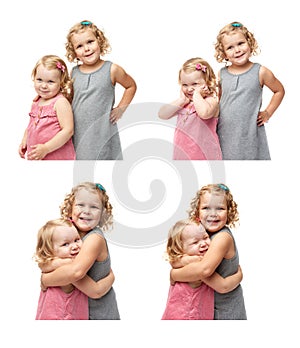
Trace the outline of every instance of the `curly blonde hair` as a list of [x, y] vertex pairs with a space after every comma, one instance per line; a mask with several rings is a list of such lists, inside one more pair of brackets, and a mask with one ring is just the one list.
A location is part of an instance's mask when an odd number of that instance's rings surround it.
[[37, 244], [35, 253], [34, 260], [39, 263], [46, 263], [54, 259], [55, 257], [53, 245], [53, 234], [56, 228], [60, 226], [69, 226], [69, 227], [73, 226], [70, 220], [66, 220], [61, 218], [60, 219], [50, 220], [43, 226], [39, 229], [37, 239]]
[[223, 27], [219, 32], [215, 46], [215, 55], [214, 55], [216, 59], [219, 63], [227, 61], [226, 56], [222, 42], [224, 35], [230, 35], [239, 32], [241, 32], [244, 36], [250, 48], [251, 52], [251, 54], [255, 55], [259, 54], [259, 48], [256, 40], [253, 35], [244, 25], [239, 22], [232, 22]]
[[92, 193], [96, 193], [99, 197], [99, 199], [102, 204], [103, 209], [100, 221], [99, 226], [104, 232], [112, 228], [113, 222], [112, 206], [109, 201], [109, 197], [106, 192], [103, 186], [97, 183], [87, 182], [83, 182], [72, 188], [71, 192], [65, 196], [64, 202], [60, 207], [61, 217], [64, 219], [71, 219], [72, 215], [73, 206], [78, 192], [83, 189], [88, 191]]
[[74, 62], [78, 61], [74, 47], [72, 43], [72, 36], [75, 34], [81, 33], [87, 30], [91, 30], [97, 40], [98, 44], [100, 48], [100, 55], [104, 55], [110, 52], [111, 48], [108, 39], [105, 37], [104, 32], [99, 29], [96, 25], [91, 22], [87, 20], [84, 20], [76, 24], [70, 29], [68, 34], [67, 37], [67, 43], [65, 44], [66, 52], [66, 56], [69, 62]]
[[194, 221], [200, 221], [199, 213], [199, 209], [202, 196], [207, 193], [218, 195], [222, 195], [226, 198], [227, 206], [228, 211], [226, 224], [230, 227], [234, 227], [239, 220], [239, 214], [237, 209], [238, 205], [234, 200], [232, 195], [229, 189], [226, 185], [222, 184], [210, 184], [202, 187], [196, 194], [196, 195], [192, 200], [190, 204], [190, 210], [188, 211], [190, 219]]
[[187, 73], [193, 72], [199, 70], [200, 72], [199, 68], [197, 69], [198, 65], [203, 66], [201, 67], [206, 67], [206, 70], [204, 71], [201, 70], [202, 74], [211, 94], [216, 96], [217, 90], [217, 82], [215, 74], [212, 68], [207, 61], [201, 58], [197, 57], [196, 58], [192, 58], [186, 61], [183, 65], [179, 71], [178, 79], [180, 84], [181, 82], [181, 73], [183, 70], [186, 74]]
[[[182, 234], [184, 230], [187, 226], [196, 225], [202, 226], [202, 224], [192, 219], [182, 219], [184, 220], [180, 220], [173, 225], [169, 231], [166, 252], [168, 257], [167, 258], [169, 262], [173, 262], [177, 260], [184, 255], [182, 238]], [[204, 232], [205, 230], [203, 226]]]

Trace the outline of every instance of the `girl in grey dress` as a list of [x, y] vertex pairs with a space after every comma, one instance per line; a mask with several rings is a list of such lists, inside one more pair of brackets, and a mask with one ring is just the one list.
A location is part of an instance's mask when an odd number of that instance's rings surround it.
[[[239, 260], [238, 251], [232, 234], [228, 226], [234, 226], [238, 219], [237, 205], [232, 196], [227, 186], [223, 184], [212, 184], [203, 187], [197, 192], [196, 196], [191, 203], [190, 218], [196, 221], [200, 221], [210, 235], [211, 241], [210, 247], [200, 262], [195, 262], [181, 268], [171, 270], [171, 278], [176, 281], [185, 282], [190, 282], [210, 277], [216, 270], [223, 278], [238, 272]], [[247, 320], [242, 288], [241, 284], [232, 291], [224, 294], [215, 292], [214, 313], [214, 319], [219, 320]]]
[[[117, 122], [120, 118], [133, 98], [136, 90], [136, 85], [134, 80], [119, 66], [108, 61], [105, 61], [99, 57], [109, 52], [110, 47], [107, 39], [104, 34], [96, 25], [89, 21], [82, 21], [71, 28], [67, 37], [67, 42], [66, 47], [67, 53], [67, 57], [70, 62], [81, 62], [74, 68], [71, 73], [74, 85], [74, 96], [72, 105], [74, 117], [74, 133], [73, 140], [76, 153], [76, 159], [81, 160], [109, 160], [122, 159], [122, 152]], [[115, 87], [116, 83], [120, 84], [124, 89], [123, 96], [118, 104], [114, 109], [115, 97]]]
[[[110, 274], [111, 268], [111, 261], [107, 243], [105, 238], [103, 232], [112, 226], [112, 207], [105, 189], [101, 184], [95, 184], [90, 182], [86, 182], [78, 185], [73, 188], [70, 194], [66, 195], [65, 199], [61, 207], [61, 214], [63, 218], [71, 220], [78, 231], [83, 241], [82, 248], [74, 261], [70, 264], [57, 268], [55, 271], [42, 275], [42, 282], [46, 287], [53, 286], [61, 286], [65, 284], [73, 283], [84, 277], [87, 273], [93, 280], [99, 280], [104, 278]], [[110, 287], [103, 297], [96, 299], [89, 299], [89, 319], [104, 320], [116, 320], [120, 319], [116, 297], [113, 287]]]
[[[264, 125], [268, 121], [280, 104], [284, 96], [284, 89], [281, 83], [273, 74], [270, 70], [257, 63], [253, 63], [249, 60], [252, 55], [257, 53], [258, 46], [253, 34], [249, 32], [245, 26], [238, 22], [233, 22], [222, 28], [218, 35], [215, 47], [216, 51], [215, 56], [218, 62], [226, 62], [231, 64], [221, 69], [219, 74], [220, 86], [220, 110], [219, 121], [217, 131], [219, 137], [223, 158], [226, 160], [269, 160], [270, 157], [267, 138]], [[262, 94], [264, 84], [274, 93], [269, 103], [263, 111], [260, 110], [262, 103]]]

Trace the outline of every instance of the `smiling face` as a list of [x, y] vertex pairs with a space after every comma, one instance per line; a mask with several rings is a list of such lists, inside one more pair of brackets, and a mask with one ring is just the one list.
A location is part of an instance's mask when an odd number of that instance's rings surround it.
[[53, 232], [52, 239], [54, 255], [60, 258], [72, 258], [76, 257], [80, 250], [82, 245], [82, 241], [75, 227], [73, 226], [56, 226]]
[[72, 218], [73, 222], [80, 231], [86, 233], [94, 228], [99, 225], [103, 209], [103, 206], [100, 197], [99, 193], [92, 192], [82, 187], [76, 194], [72, 210]]
[[181, 235], [182, 241], [182, 248], [184, 253], [188, 255], [196, 255], [200, 256], [205, 254], [209, 247], [210, 243], [210, 239], [208, 233], [207, 233], [202, 225], [193, 224], [189, 224], [191, 225], [186, 226], [183, 231]]
[[34, 77], [34, 87], [37, 94], [44, 100], [48, 100], [54, 97], [58, 94], [60, 90], [61, 78], [61, 72], [57, 69], [48, 69], [42, 64], [41, 64], [36, 68], [36, 73]]
[[234, 66], [242, 66], [248, 63], [250, 57], [252, 52], [250, 47], [243, 33], [238, 31], [230, 34], [224, 34], [222, 41], [223, 49], [224, 47], [225, 58], [229, 60]]
[[72, 45], [73, 45], [76, 56], [84, 65], [93, 66], [100, 62], [100, 47], [96, 38], [92, 30], [88, 29], [73, 34], [71, 41]]
[[199, 208], [199, 216], [200, 220], [204, 227], [208, 232], [212, 233], [216, 232], [220, 230], [226, 225], [228, 213], [227, 207], [227, 203], [225, 195], [221, 194], [212, 194], [206, 191], [201, 197]]
[[201, 89], [209, 91], [202, 72], [198, 71], [186, 72], [182, 70], [180, 74], [180, 82], [182, 91], [187, 98], [191, 101], [193, 100], [193, 96], [196, 89]]

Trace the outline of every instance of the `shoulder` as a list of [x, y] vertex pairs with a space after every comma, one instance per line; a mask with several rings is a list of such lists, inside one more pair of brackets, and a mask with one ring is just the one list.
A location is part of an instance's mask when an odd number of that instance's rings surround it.
[[211, 240], [213, 240], [215, 244], [215, 242], [227, 244], [232, 242], [233, 241], [233, 237], [232, 233], [228, 227], [224, 227], [219, 231], [211, 235]]
[[259, 79], [262, 86], [266, 84], [267, 85], [275, 81], [276, 79], [272, 71], [266, 67], [261, 65], [259, 71]]
[[70, 107], [71, 105], [67, 98], [65, 97], [61, 94], [60, 94], [55, 98], [54, 103], [54, 107], [57, 108], [66, 107]]

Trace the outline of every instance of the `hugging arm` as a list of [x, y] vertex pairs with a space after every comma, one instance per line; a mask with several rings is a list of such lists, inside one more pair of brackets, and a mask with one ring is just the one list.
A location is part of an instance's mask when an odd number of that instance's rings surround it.
[[56, 286], [63, 286], [71, 283], [73, 284], [83, 278], [96, 260], [99, 254], [99, 251], [106, 247], [105, 241], [100, 235], [93, 234], [85, 240], [79, 253], [74, 260], [70, 264], [64, 265], [49, 273], [42, 273], [42, 282], [45, 287]]
[[221, 276], [216, 272], [211, 276], [202, 280], [205, 283], [219, 293], [225, 293], [229, 292], [233, 290], [239, 285], [242, 280], [243, 276], [241, 269], [239, 265], [237, 272], [234, 274], [225, 278]]
[[214, 237], [208, 250], [200, 262], [194, 262], [187, 265], [181, 268], [171, 270], [171, 279], [175, 281], [186, 282], [194, 282], [200, 279], [202, 280], [209, 277], [214, 273], [216, 269], [230, 249], [233, 242], [231, 237], [228, 233], [224, 232], [220, 233]]

